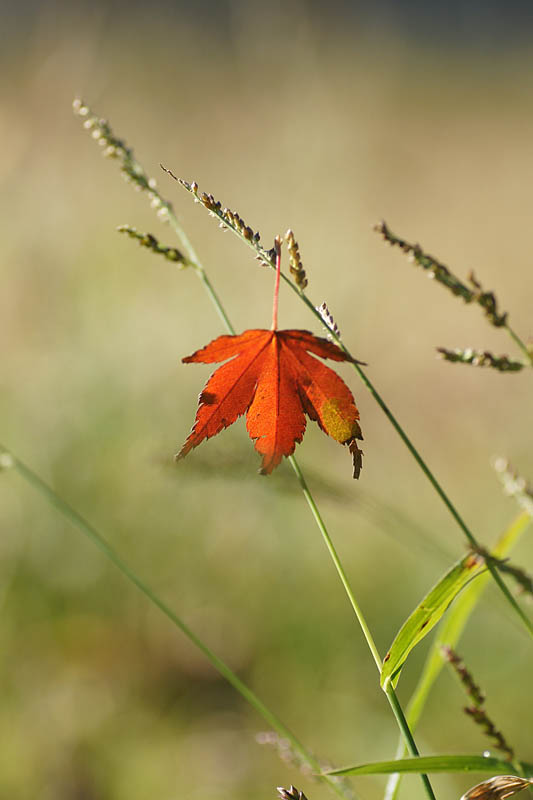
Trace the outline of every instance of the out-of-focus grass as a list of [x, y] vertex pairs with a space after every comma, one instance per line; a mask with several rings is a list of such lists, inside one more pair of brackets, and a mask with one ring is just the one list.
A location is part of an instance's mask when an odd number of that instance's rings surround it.
[[[160, 161], [241, 213], [266, 239], [292, 226], [300, 244], [312, 300], [327, 301], [352, 352], [370, 363], [369, 372], [482, 540], [489, 544], [515, 511], [500, 494], [487, 462], [493, 452], [503, 452], [531, 475], [531, 377], [449, 366], [434, 359], [434, 345], [469, 345], [511, 351], [503, 334], [488, 327], [479, 310], [455, 301], [382, 244], [370, 227], [380, 217], [464, 274], [473, 267], [487, 288], [494, 288], [517, 330], [529, 334], [533, 296], [528, 235], [531, 208], [531, 60], [526, 54], [446, 53], [366, 32], [323, 32], [308, 22], [264, 38], [235, 18], [223, 40], [192, 27], [176, 32], [163, 24], [116, 29], [96, 15], [82, 26], [67, 17], [57, 28], [44, 12], [18, 46], [11, 42], [0, 126], [3, 242], [0, 326], [2, 437], [110, 538], [123, 555], [252, 686], [317, 753], [339, 764], [389, 757], [397, 738], [370, 659], [290, 471], [284, 465], [269, 480], [256, 475], [257, 458], [239, 423], [174, 466], [171, 457], [189, 430], [206, 370], [181, 365], [179, 359], [222, 331], [196, 279], [117, 236], [113, 228], [127, 221], [173, 245], [170, 230], [161, 228], [144, 200], [129, 190], [69, 112], [72, 96], [80, 92], [127, 140], [177, 208], [238, 329], [268, 324], [273, 278], [157, 170]], [[180, 637], [67, 524], [9, 473], [0, 479], [1, 652], [0, 795], [43, 800], [268, 797], [278, 784], [300, 783], [313, 800], [328, 794], [253, 742], [263, 724]], [[365, 437], [365, 465], [360, 484], [351, 483], [348, 454], [311, 426], [298, 451], [382, 651], [433, 580], [463, 551], [461, 537], [379, 411], [347, 367], [340, 368], [359, 400]], [[530, 716], [524, 698], [531, 662], [527, 642], [511, 625], [497, 595], [489, 594], [460, 650], [488, 692], [491, 711], [526, 759]], [[460, 712], [462, 701], [452, 681], [442, 678], [418, 737], [423, 752], [476, 751], [486, 746]], [[315, 323], [287, 291], [281, 296], [281, 325], [309, 327]], [[463, 783], [440, 777], [435, 783], [440, 796], [456, 796]], [[402, 676], [401, 695], [413, 685], [424, 647]], [[368, 778], [357, 785], [365, 798], [379, 797], [382, 781]], [[525, 541], [518, 556], [526, 566], [533, 548]], [[414, 798], [419, 790], [414, 777], [405, 785]]]

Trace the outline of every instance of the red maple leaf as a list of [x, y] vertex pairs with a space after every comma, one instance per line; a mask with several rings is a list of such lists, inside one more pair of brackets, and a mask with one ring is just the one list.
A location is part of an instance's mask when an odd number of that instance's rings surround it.
[[239, 416], [245, 414], [248, 433], [255, 442], [255, 449], [263, 456], [261, 472], [268, 475], [280, 462], [282, 457], [292, 455], [297, 442], [301, 442], [305, 431], [306, 415], [337, 441], [348, 445], [353, 456], [354, 477], [358, 477], [361, 467], [361, 452], [357, 446], [357, 439], [363, 439], [359, 423], [359, 413], [350, 390], [338, 375], [311, 354], [338, 362], [352, 359], [334, 343], [302, 330], [277, 330], [277, 292], [279, 288], [279, 252], [272, 330], [250, 329], [239, 335], [222, 335], [190, 356], [181, 359], [185, 363], [215, 363], [228, 361], [211, 375], [199, 398], [199, 404], [193, 429], [176, 458], [183, 458], [197, 445], [234, 423]]

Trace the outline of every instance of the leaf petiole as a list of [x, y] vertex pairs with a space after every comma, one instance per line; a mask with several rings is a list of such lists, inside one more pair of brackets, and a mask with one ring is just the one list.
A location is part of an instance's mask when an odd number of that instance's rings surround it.
[[274, 243], [274, 249], [276, 254], [275, 265], [276, 273], [274, 291], [273, 302], [272, 323], [271, 330], [273, 331], [277, 330], [278, 324], [279, 289], [280, 287], [281, 261], [281, 240], [279, 236], [276, 236]]

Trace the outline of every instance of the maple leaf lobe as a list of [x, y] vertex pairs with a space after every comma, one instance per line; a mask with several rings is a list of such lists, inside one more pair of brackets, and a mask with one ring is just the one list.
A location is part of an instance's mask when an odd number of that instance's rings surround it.
[[[191, 355], [182, 359], [183, 363], [209, 363], [226, 362], [214, 371], [200, 395], [196, 417], [191, 433], [177, 456], [182, 458], [205, 439], [215, 435], [246, 413], [247, 429], [256, 449], [263, 457], [261, 472], [268, 475], [284, 457], [293, 454], [296, 444], [302, 441], [306, 426], [306, 415], [319, 424], [323, 431], [342, 444], [347, 444], [354, 457], [354, 478], [359, 474], [361, 453], [354, 440], [362, 437], [358, 421], [359, 413], [350, 390], [338, 375], [314, 356], [339, 361], [351, 360], [349, 356], [332, 342], [302, 330], [274, 330], [252, 329], [235, 336], [223, 335]], [[358, 462], [356, 470], [356, 450]]]

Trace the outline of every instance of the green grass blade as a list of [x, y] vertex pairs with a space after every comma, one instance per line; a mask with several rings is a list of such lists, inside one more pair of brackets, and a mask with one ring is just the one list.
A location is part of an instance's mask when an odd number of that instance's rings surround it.
[[457, 562], [438, 582], [412, 613], [401, 628], [384, 660], [381, 676], [381, 686], [385, 688], [390, 681], [396, 682], [402, 667], [411, 651], [429, 632], [440, 620], [452, 601], [473, 577], [480, 574], [484, 564], [483, 560], [480, 556], [470, 553]]
[[[324, 774], [333, 775], [365, 775], [399, 773], [448, 773], [475, 772], [499, 774], [508, 774], [511, 765], [508, 761], [492, 757], [487, 757], [475, 755], [438, 755], [440, 756], [419, 757], [369, 763], [344, 767], [329, 771]], [[529, 776], [533, 774], [533, 765], [521, 762], [519, 763], [525, 775]]]
[[[440, 626], [437, 635], [429, 653], [416, 689], [409, 704], [407, 715], [410, 726], [414, 727], [418, 722], [427, 697], [432, 686], [439, 674], [444, 664], [441, 652], [441, 646], [455, 647], [473, 610], [477, 604], [490, 579], [489, 573], [485, 572], [472, 582], [464, 591]], [[531, 517], [524, 512], [517, 517], [506, 530], [490, 553], [498, 558], [505, 558], [521, 535], [532, 522]]]
[[[428, 655], [417, 685], [408, 706], [407, 719], [411, 730], [415, 730], [430, 692], [444, 665], [440, 647], [446, 646], [454, 648], [459, 640], [471, 614], [481, 597], [490, 579], [489, 573], [483, 573], [477, 579], [467, 586], [441, 623]], [[533, 521], [528, 512], [522, 512], [512, 522], [503, 533], [491, 551], [496, 557], [503, 558], [509, 553], [524, 532]], [[389, 779], [385, 794], [385, 800], [395, 800], [400, 786], [401, 776], [395, 772]], [[403, 741], [400, 737], [397, 752], [397, 759], [408, 754]]]

